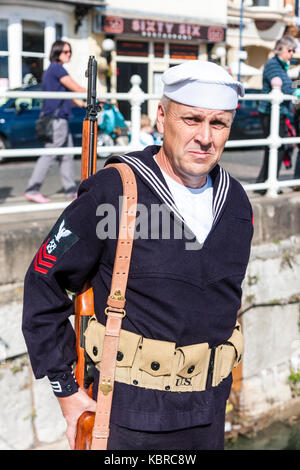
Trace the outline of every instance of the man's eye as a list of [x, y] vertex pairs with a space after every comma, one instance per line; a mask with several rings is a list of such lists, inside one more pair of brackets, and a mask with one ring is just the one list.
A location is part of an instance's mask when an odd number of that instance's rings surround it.
[[220, 127], [224, 127], [226, 126], [226, 122], [225, 124], [224, 122], [219, 120], [214, 120], [216, 121], [212, 121], [211, 123], [213, 126]]
[[195, 117], [186, 117], [183, 119], [189, 123], [196, 123], [200, 122], [200, 119], [199, 119]]

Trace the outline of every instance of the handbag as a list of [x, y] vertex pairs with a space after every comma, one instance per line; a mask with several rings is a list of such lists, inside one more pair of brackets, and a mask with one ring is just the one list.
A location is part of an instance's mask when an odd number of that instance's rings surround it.
[[37, 121], [36, 120], [35, 130], [37, 139], [42, 142], [47, 143], [53, 143], [53, 122], [56, 118], [61, 107], [63, 103], [63, 99], [61, 101], [54, 113], [48, 114], [45, 115], [41, 113]]

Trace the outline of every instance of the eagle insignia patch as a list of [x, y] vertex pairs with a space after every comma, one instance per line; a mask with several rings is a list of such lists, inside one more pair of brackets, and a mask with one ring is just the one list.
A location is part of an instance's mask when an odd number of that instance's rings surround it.
[[56, 262], [71, 246], [79, 240], [79, 238], [70, 227], [69, 227], [65, 218], [60, 218], [55, 225], [51, 231], [46, 241], [42, 245], [37, 253], [35, 257], [34, 263], [34, 267], [36, 271], [43, 274], [47, 274], [49, 270], [53, 267]]

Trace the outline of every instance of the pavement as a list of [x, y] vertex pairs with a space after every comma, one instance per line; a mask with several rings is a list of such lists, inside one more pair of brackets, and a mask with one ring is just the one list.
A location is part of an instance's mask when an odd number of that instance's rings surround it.
[[[28, 208], [35, 206], [35, 210], [41, 211], [41, 205], [27, 201], [23, 196], [29, 179], [34, 167], [36, 159], [32, 158], [28, 159], [15, 159], [5, 160], [0, 163], [0, 214], [2, 209], [8, 206], [12, 207], [22, 205]], [[232, 176], [236, 178], [242, 183], [254, 183], [259, 171], [263, 157], [263, 149], [259, 148], [251, 148], [253, 149], [225, 150], [221, 160], [221, 164]], [[51, 201], [55, 203], [66, 203], [60, 181], [58, 162], [48, 172], [41, 191], [44, 196], [51, 198]], [[80, 182], [81, 164], [80, 158], [75, 157], [75, 179], [78, 186]], [[283, 166], [280, 172], [280, 179], [287, 179], [292, 178], [294, 169], [285, 169]], [[97, 170], [103, 167], [106, 159], [97, 159]], [[288, 187], [285, 191], [292, 191]], [[251, 197], [254, 195], [250, 192]], [[295, 159], [296, 155], [292, 157]]]
[[[23, 196], [27, 185], [35, 164], [36, 160], [32, 158], [24, 159], [12, 159], [0, 162], [0, 205], [7, 204], [18, 204], [23, 203], [29, 205], [37, 205], [26, 200]], [[59, 173], [59, 166], [57, 162], [54, 166], [49, 169], [42, 187], [42, 192], [46, 197], [50, 197], [53, 202], [65, 201]], [[75, 179], [78, 186], [80, 182], [81, 166], [81, 162], [79, 158], [76, 158], [74, 162], [75, 170]], [[98, 159], [97, 164], [97, 170], [103, 167], [105, 160], [103, 159]]]

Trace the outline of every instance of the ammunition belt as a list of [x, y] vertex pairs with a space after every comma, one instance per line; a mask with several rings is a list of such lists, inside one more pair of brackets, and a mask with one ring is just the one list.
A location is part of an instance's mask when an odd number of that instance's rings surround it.
[[[146, 388], [173, 392], [202, 391], [209, 386], [216, 386], [229, 375], [233, 367], [237, 366], [240, 361], [243, 350], [243, 337], [239, 323], [237, 323], [231, 337], [225, 343], [214, 348], [209, 348], [209, 343], [200, 343], [177, 348], [176, 343], [145, 338], [140, 335], [122, 329], [120, 335], [115, 376], [116, 381]], [[90, 319], [85, 334], [85, 350], [95, 364], [97, 369], [100, 370], [102, 352], [105, 330], [105, 326], [98, 322], [95, 316]]]

